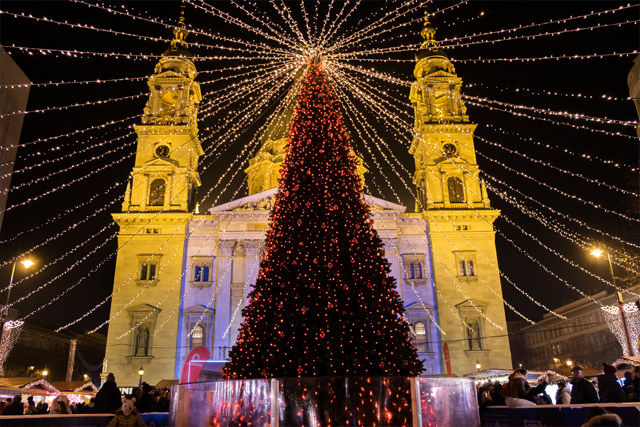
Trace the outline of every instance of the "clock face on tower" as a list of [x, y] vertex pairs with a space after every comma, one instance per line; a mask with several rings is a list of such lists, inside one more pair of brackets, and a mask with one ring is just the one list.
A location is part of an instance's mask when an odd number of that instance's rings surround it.
[[169, 146], [165, 145], [158, 145], [155, 150], [155, 153], [157, 157], [164, 158], [168, 157], [170, 152]]
[[448, 143], [443, 145], [443, 151], [446, 156], [453, 156], [457, 154], [457, 149], [455, 145], [450, 143]]

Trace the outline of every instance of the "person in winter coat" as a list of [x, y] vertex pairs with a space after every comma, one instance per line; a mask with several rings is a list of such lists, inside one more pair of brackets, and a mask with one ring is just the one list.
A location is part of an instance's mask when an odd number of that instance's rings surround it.
[[558, 389], [556, 395], [556, 404], [570, 404], [571, 402], [571, 394], [570, 390], [566, 387], [566, 382], [562, 381], [558, 382]]
[[509, 380], [501, 391], [505, 398], [507, 406], [511, 407], [524, 406], [535, 406], [534, 402], [528, 400], [531, 387], [526, 379], [527, 370], [523, 369], [517, 369], [509, 376]]
[[147, 427], [142, 419], [138, 410], [135, 406], [135, 398], [129, 399], [122, 397], [122, 407], [116, 411], [115, 416], [106, 427]]
[[24, 407], [21, 400], [22, 399], [20, 395], [15, 395], [17, 396], [14, 396], [11, 404], [5, 407], [3, 412], [2, 415], [23, 415], [24, 413]]
[[571, 404], [598, 403], [598, 394], [593, 384], [584, 378], [583, 374], [583, 370], [581, 366], [576, 366], [572, 370], [573, 378], [571, 382], [572, 386], [571, 395]]
[[105, 383], [96, 395], [95, 402], [96, 413], [114, 413], [121, 404], [121, 393], [116, 384], [114, 373], [108, 373], [107, 380]]
[[72, 414], [70, 407], [68, 398], [64, 395], [58, 395], [52, 403], [50, 410], [50, 414]]
[[603, 362], [603, 368], [604, 374], [598, 375], [598, 387], [600, 391], [600, 398], [602, 403], [614, 403], [626, 402], [627, 398], [625, 394], [617, 380], [616, 372], [617, 370], [615, 366], [609, 365]]

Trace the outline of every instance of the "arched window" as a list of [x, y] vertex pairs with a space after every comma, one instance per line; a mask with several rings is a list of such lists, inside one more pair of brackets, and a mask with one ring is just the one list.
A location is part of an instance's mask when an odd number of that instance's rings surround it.
[[419, 262], [417, 266], [417, 277], [418, 279], [422, 279], [423, 277], [423, 268], [421, 263]]
[[209, 267], [207, 266], [203, 266], [202, 269], [202, 281], [206, 282], [209, 281]]
[[449, 196], [449, 201], [452, 203], [464, 203], [464, 193], [462, 181], [459, 177], [449, 177], [447, 181]]
[[199, 346], [203, 346], [205, 342], [205, 336], [204, 327], [201, 325], [197, 325], [193, 330], [191, 336], [191, 341], [190, 345], [191, 349], [192, 349]]
[[157, 179], [151, 182], [149, 193], [149, 201], [148, 206], [163, 206], [164, 204], [166, 184], [163, 179]]
[[194, 281], [198, 282], [202, 280], [202, 270], [201, 266], [196, 265], [194, 269]]
[[415, 268], [413, 263], [409, 264], [410, 269], [409, 273], [409, 277], [410, 279], [414, 279], [415, 277]]
[[414, 325], [415, 338], [416, 342], [416, 347], [418, 352], [426, 352], [427, 350], [426, 328], [424, 322], [416, 322]]

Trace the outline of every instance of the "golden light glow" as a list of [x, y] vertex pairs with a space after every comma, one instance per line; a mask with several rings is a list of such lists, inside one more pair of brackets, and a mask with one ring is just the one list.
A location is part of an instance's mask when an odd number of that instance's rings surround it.
[[42, 376], [46, 377], [48, 374], [48, 370], [46, 369], [45, 368], [42, 372]]
[[23, 259], [25, 260], [20, 261], [23, 265], [25, 268], [29, 268], [35, 264], [32, 260], [28, 259]]
[[567, 366], [570, 367], [574, 364], [573, 363], [571, 360], [567, 360], [566, 363]]
[[604, 252], [603, 250], [598, 248], [594, 248], [590, 253], [592, 255], [597, 258], [599, 258]]
[[142, 366], [141, 366], [138, 372], [140, 376], [144, 375], [144, 370]]

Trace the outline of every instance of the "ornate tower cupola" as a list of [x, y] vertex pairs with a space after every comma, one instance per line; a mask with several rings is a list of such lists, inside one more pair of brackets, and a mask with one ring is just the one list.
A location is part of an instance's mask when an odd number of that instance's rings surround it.
[[439, 325], [444, 325], [446, 336], [440, 339], [448, 343], [454, 372], [473, 372], [476, 361], [488, 366], [511, 366], [508, 340], [502, 335], [507, 328], [503, 302], [495, 297], [501, 292], [500, 276], [497, 268], [498, 262], [495, 247], [495, 233], [492, 225], [500, 212], [491, 208], [484, 183], [479, 176], [480, 170], [477, 164], [473, 136], [477, 124], [470, 123], [461, 94], [462, 79], [456, 74], [455, 68], [435, 38], [436, 31], [426, 16], [421, 33], [423, 42], [417, 56], [410, 96], [415, 111], [414, 137], [410, 149], [415, 161], [414, 181], [418, 196], [416, 209], [427, 222], [433, 260], [433, 280], [438, 289], [438, 307], [448, 306], [453, 310], [439, 309]]
[[418, 192], [417, 210], [434, 209], [448, 209], [489, 208], [489, 203], [484, 186], [478, 175], [473, 137], [476, 125], [470, 123], [460, 92], [463, 80], [457, 76], [454, 66], [435, 38], [436, 31], [425, 15], [424, 25], [421, 31], [423, 42], [416, 58], [414, 73], [416, 80], [411, 86], [410, 99], [414, 107], [415, 119], [414, 129], [415, 135], [410, 151], [415, 160], [415, 170], [414, 181]]
[[132, 180], [128, 186], [122, 211], [169, 211], [186, 212], [194, 209], [196, 189], [201, 184], [197, 168], [199, 158], [203, 153], [197, 134], [197, 109], [202, 98], [199, 85], [195, 80], [197, 73], [186, 39], [188, 33], [184, 24], [184, 16], [180, 16], [180, 25], [174, 29], [174, 39], [156, 66], [153, 74], [148, 81], [150, 95], [142, 117], [142, 125], [134, 126], [138, 136], [138, 143], [135, 164], [132, 173]]
[[435, 36], [436, 31], [429, 21], [427, 14], [421, 34], [423, 40], [420, 51], [416, 55], [417, 64], [414, 69], [414, 76], [417, 81], [412, 84], [411, 95], [411, 101], [416, 107], [416, 120], [420, 119], [435, 123], [452, 122], [469, 122], [466, 113], [466, 108], [460, 97], [460, 92], [462, 81], [456, 74], [455, 69], [445, 52], [440, 48]]

